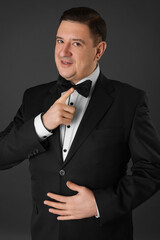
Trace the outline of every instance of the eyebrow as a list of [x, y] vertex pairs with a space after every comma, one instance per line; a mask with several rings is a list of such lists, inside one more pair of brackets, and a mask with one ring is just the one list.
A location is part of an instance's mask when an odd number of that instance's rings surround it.
[[[73, 39], [72, 40], [72, 41], [76, 41], [80, 42], [85, 45], [86, 44], [84, 40], [76, 38], [75, 38]], [[63, 38], [59, 36], [56, 36], [56, 39], [62, 39], [63, 41]]]

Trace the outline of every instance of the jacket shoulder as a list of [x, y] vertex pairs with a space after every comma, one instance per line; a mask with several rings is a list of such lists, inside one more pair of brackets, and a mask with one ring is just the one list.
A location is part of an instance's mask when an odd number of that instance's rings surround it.
[[136, 87], [124, 82], [112, 79], [110, 79], [106, 77], [102, 74], [101, 76], [102, 82], [106, 85], [106, 89], [108, 88], [114, 90], [115, 95], [120, 97], [124, 99], [137, 100], [143, 97], [146, 93], [145, 91]]
[[145, 91], [141, 89], [127, 83], [120, 81], [116, 80], [108, 79], [113, 85], [115, 89], [115, 90], [119, 91], [128, 95], [129, 94], [139, 95], [139, 94], [141, 95], [145, 93]]
[[142, 99], [146, 98], [146, 92], [143, 90], [131, 85], [127, 83], [122, 82], [115, 80], [110, 80], [113, 81], [114, 86], [117, 91], [127, 104], [130, 102], [131, 103], [136, 105], [140, 103]]
[[49, 91], [56, 86], [57, 81], [53, 81], [48, 83], [38, 85], [27, 89], [24, 94], [25, 96], [32, 97], [41, 97], [45, 96], [48, 92]]
[[144, 100], [144, 99], [148, 101], [148, 99], [146, 95], [146, 92], [143, 90], [126, 83], [120, 81], [107, 78], [102, 74], [101, 73], [101, 78], [103, 85], [107, 92], [112, 95], [118, 104], [121, 104], [130, 108], [135, 109], [140, 103], [140, 102]]

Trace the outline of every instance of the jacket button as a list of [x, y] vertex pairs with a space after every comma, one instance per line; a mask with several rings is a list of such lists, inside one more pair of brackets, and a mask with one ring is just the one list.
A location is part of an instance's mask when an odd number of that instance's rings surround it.
[[65, 175], [65, 170], [61, 169], [59, 172], [60, 175], [63, 176]]
[[39, 149], [35, 149], [35, 152], [36, 154], [39, 153]]

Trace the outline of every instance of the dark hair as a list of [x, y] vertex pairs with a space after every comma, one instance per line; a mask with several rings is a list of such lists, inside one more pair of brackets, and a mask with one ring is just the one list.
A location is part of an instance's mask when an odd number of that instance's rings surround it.
[[93, 9], [85, 7], [78, 7], [76, 8], [72, 8], [68, 10], [64, 11], [60, 19], [60, 24], [63, 20], [66, 21], [73, 21], [82, 23], [87, 25], [95, 39], [94, 43], [97, 44], [101, 41], [105, 41], [107, 33], [106, 24], [105, 22], [98, 12], [97, 12]]

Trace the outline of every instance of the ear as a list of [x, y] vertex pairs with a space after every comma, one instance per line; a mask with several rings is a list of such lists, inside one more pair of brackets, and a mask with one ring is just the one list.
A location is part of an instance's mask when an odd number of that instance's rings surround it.
[[102, 41], [97, 45], [96, 50], [97, 48], [96, 56], [96, 60], [99, 61], [105, 51], [107, 47], [107, 43], [104, 41]]

